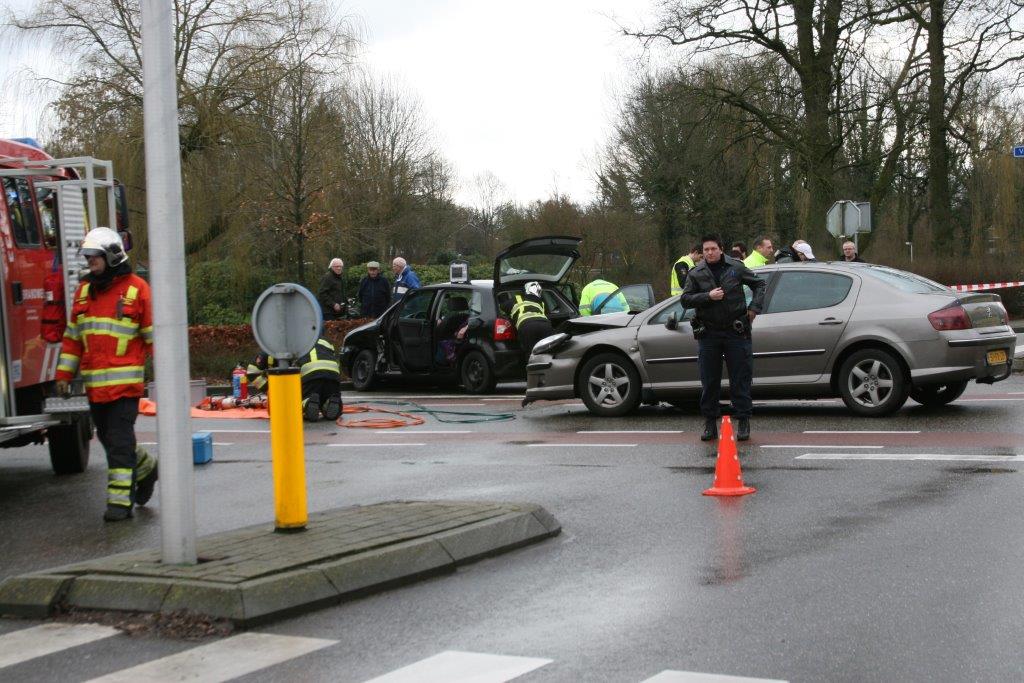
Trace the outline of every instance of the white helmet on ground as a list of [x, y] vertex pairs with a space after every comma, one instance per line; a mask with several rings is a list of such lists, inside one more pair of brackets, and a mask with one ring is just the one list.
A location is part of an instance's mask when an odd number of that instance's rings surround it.
[[84, 238], [79, 252], [84, 256], [104, 256], [108, 267], [116, 267], [129, 260], [125, 252], [122, 241], [117, 232], [107, 227], [98, 227], [89, 231]]
[[532, 281], [525, 283], [524, 290], [526, 294], [535, 296], [540, 297], [542, 293], [542, 288], [540, 283], [536, 281]]

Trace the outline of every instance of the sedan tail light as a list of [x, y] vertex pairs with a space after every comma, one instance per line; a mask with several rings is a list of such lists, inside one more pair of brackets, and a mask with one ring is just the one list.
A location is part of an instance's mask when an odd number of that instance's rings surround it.
[[515, 328], [511, 321], [500, 317], [495, 320], [493, 332], [493, 337], [494, 341], [513, 341], [516, 337]]
[[973, 325], [964, 308], [959, 303], [953, 303], [928, 315], [928, 319], [935, 330], [942, 331], [970, 329]]

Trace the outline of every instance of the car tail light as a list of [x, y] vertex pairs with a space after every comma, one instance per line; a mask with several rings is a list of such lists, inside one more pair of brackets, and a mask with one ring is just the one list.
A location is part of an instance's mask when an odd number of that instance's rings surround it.
[[493, 332], [493, 337], [494, 341], [513, 341], [516, 337], [515, 328], [511, 321], [500, 317], [495, 320]]
[[942, 331], [970, 329], [973, 325], [965, 310], [961, 305], [955, 303], [933, 312], [928, 315], [928, 319], [935, 330]]

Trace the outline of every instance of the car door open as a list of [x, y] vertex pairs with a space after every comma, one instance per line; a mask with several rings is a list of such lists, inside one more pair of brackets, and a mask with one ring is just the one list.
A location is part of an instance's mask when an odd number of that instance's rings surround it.
[[409, 370], [418, 371], [428, 370], [431, 366], [432, 325], [430, 311], [435, 292], [427, 290], [419, 290], [406, 295], [397, 314], [396, 325], [399, 356], [398, 361], [400, 365]]

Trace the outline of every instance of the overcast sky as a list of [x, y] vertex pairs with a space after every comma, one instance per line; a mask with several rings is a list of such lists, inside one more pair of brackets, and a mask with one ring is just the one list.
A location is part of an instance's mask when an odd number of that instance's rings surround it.
[[[556, 191], [583, 202], [594, 196], [593, 161], [602, 142], [607, 139], [618, 96], [637, 69], [642, 55], [637, 41], [621, 36], [620, 24], [635, 25], [651, 15], [655, 0], [519, 0], [513, 3], [473, 0], [349, 0], [337, 3], [340, 12], [354, 16], [364, 37], [363, 59], [377, 74], [393, 78], [418, 98], [434, 134], [437, 147], [459, 173], [459, 201], [475, 202], [474, 176], [491, 171], [507, 187], [507, 198], [523, 202], [546, 198]], [[37, 135], [45, 95], [37, 88], [21, 89], [30, 106], [14, 109], [9, 104], [10, 85], [4, 85], [8, 107], [0, 109], [0, 136]], [[25, 45], [0, 52], [0, 69], [18, 72], [26, 62], [44, 68], [52, 62], [44, 50]], [[0, 0], [11, 7], [30, 6], [29, 0]]]

